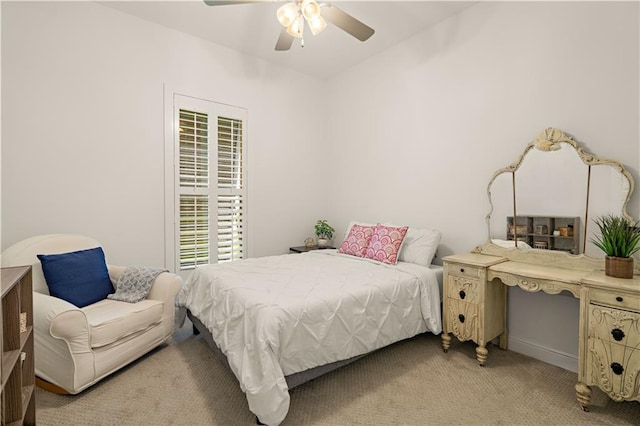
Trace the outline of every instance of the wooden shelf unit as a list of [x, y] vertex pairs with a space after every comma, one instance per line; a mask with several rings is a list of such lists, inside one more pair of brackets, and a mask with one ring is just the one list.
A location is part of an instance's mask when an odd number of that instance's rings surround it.
[[[523, 241], [534, 248], [540, 248], [554, 250], [565, 251], [574, 254], [581, 254], [580, 239], [580, 217], [548, 216], [537, 216], [517, 215], [515, 223], [513, 216], [507, 216], [507, 240], [514, 240], [516, 234], [519, 241]], [[564, 229], [568, 230], [569, 234], [554, 235], [554, 230], [559, 232]]]
[[[0, 269], [0, 289], [1, 305], [0, 324], [1, 341], [0, 352], [2, 357], [0, 374], [1, 378], [1, 401], [0, 422], [1, 426], [10, 425], [35, 425], [35, 377], [34, 354], [32, 275], [30, 266], [6, 268]], [[26, 314], [26, 328], [21, 331], [21, 314]]]

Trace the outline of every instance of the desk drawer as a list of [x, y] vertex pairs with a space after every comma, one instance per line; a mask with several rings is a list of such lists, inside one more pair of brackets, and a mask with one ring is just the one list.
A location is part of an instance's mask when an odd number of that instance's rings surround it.
[[480, 275], [481, 268], [470, 266], [465, 264], [449, 263], [448, 266], [448, 274], [452, 275], [474, 279], [479, 279]]
[[450, 275], [448, 279], [448, 297], [457, 300], [462, 300], [468, 303], [479, 303], [479, 280], [475, 279], [471, 279], [454, 275]]
[[478, 305], [472, 304], [449, 298], [446, 302], [446, 310], [448, 328], [447, 332], [451, 332], [461, 341], [471, 340], [476, 341], [478, 340], [478, 329], [477, 325], [478, 319]]
[[604, 304], [613, 307], [633, 310], [636, 312], [640, 312], [640, 296], [621, 293], [616, 292], [615, 290], [607, 291], [592, 289], [590, 292], [590, 298], [592, 303]]
[[624, 345], [631, 348], [640, 349], [640, 313], [631, 312], [624, 310], [612, 308], [591, 304], [589, 307], [588, 334], [589, 338], [595, 337], [604, 341]]
[[587, 385], [596, 385], [610, 397], [617, 401], [638, 399], [640, 390], [635, 384], [638, 380], [640, 372], [640, 350], [632, 350], [622, 345], [606, 342], [600, 339], [589, 337], [586, 364], [587, 371], [585, 380]]

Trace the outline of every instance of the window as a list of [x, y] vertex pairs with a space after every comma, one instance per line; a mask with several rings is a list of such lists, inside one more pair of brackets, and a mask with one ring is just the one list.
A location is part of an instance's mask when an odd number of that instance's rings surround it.
[[173, 204], [168, 210], [174, 212], [171, 216], [173, 238], [167, 238], [167, 252], [175, 264], [175, 270], [189, 270], [199, 265], [237, 260], [244, 258], [246, 250], [245, 234], [246, 222], [246, 142], [245, 137], [246, 113], [244, 109], [179, 95], [174, 95], [172, 142], [173, 175]]

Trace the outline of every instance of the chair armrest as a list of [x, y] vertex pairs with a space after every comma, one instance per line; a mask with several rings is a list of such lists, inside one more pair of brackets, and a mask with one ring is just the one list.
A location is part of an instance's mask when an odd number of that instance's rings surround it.
[[171, 306], [174, 306], [175, 298], [182, 286], [182, 281], [181, 277], [175, 274], [167, 272], [163, 272], [157, 276], [151, 288], [147, 299], [163, 301]]
[[[164, 307], [163, 320], [164, 338], [168, 338], [173, 334], [175, 315], [175, 299], [182, 286], [182, 281], [181, 277], [175, 274], [167, 272], [163, 272], [156, 277], [151, 287], [146, 299], [163, 302]], [[117, 281], [123, 274], [126, 268], [122, 266], [108, 265], [109, 275], [115, 290], [117, 290]]]
[[78, 308], [70, 303], [58, 298], [40, 293], [33, 292], [33, 303], [34, 329], [40, 339], [50, 340], [61, 339], [65, 341], [72, 353], [81, 353], [90, 352], [89, 337], [89, 325], [85, 314]]
[[90, 383], [95, 380], [95, 362], [94, 355], [90, 347], [90, 337], [89, 326], [85, 313], [72, 304], [52, 296], [33, 291], [33, 313], [35, 361], [35, 374], [72, 394], [76, 394]]
[[122, 275], [126, 267], [124, 266], [111, 265], [107, 265], [107, 267], [110, 279], [115, 290], [116, 288], [117, 290], [117, 284], [118, 280]]
[[175, 299], [182, 286], [182, 281], [181, 277], [173, 273], [163, 272], [157, 276], [152, 286], [147, 299], [162, 301], [164, 304], [163, 325], [164, 329], [164, 334], [167, 339], [172, 336], [174, 331], [175, 311]]

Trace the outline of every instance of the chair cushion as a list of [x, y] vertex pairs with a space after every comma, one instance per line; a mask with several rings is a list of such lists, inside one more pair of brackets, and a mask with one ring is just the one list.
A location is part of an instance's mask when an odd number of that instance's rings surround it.
[[65, 300], [81, 308], [106, 298], [108, 294], [113, 293], [114, 289], [108, 274], [104, 253], [101, 247], [59, 254], [38, 254], [37, 256], [41, 263], [45, 279], [51, 296]]
[[163, 316], [164, 302], [155, 300], [145, 300], [135, 303], [130, 303], [106, 299], [82, 308], [90, 327], [91, 340], [90, 344], [93, 349], [108, 345], [131, 335], [147, 329], [152, 326], [161, 322]]

